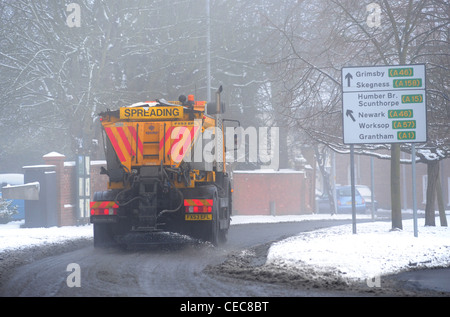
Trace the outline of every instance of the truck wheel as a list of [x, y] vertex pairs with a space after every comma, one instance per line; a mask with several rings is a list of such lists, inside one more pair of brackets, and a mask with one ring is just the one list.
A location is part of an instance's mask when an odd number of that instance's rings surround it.
[[219, 242], [220, 244], [224, 244], [228, 241], [227, 240], [228, 229], [224, 229], [219, 231]]
[[[220, 221], [225, 222], [226, 222], [226, 227], [219, 230], [219, 244], [223, 244], [227, 242], [227, 238], [228, 230], [229, 229], [232, 211], [232, 200], [231, 183], [228, 177], [226, 176], [224, 180], [224, 192], [225, 196], [223, 198], [229, 197], [228, 198], [228, 207], [220, 212], [219, 213], [220, 217]], [[220, 229], [220, 224], [219, 227]]]
[[217, 192], [214, 193], [213, 202], [213, 208], [212, 213], [213, 219], [211, 223], [209, 223], [210, 227], [209, 232], [209, 237], [208, 241], [212, 243], [214, 246], [218, 246], [221, 240], [220, 237], [220, 227], [219, 222], [220, 224], [219, 215], [219, 204], [217, 196]]
[[[215, 246], [218, 246], [220, 242], [220, 229], [219, 222], [220, 224], [219, 215], [219, 204], [218, 193], [215, 186], [208, 188], [209, 192], [207, 196], [208, 199], [213, 199], [213, 205], [211, 215], [212, 213], [212, 221], [206, 221], [201, 224], [201, 230], [197, 231], [201, 240], [209, 242]], [[197, 234], [192, 235], [197, 237]]]

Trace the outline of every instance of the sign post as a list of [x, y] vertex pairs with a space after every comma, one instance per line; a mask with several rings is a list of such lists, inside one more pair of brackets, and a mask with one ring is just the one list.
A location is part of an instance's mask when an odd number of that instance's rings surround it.
[[[413, 143], [413, 209], [417, 208], [414, 203], [416, 199], [415, 186], [415, 150], [414, 143], [427, 143], [426, 82], [426, 71], [424, 63], [415, 65], [383, 66], [355, 67], [342, 67], [343, 117], [343, 136], [344, 144], [350, 144], [353, 153], [353, 145], [360, 144]], [[417, 213], [414, 209], [415, 236], [417, 236]]]
[[418, 238], [418, 233], [417, 214], [417, 207], [416, 188], [416, 181], [415, 183], [416, 175], [416, 155], [415, 144], [412, 144], [412, 177], [413, 181], [412, 181], [413, 201], [413, 216], [414, 236]]
[[79, 222], [85, 221], [90, 215], [90, 157], [85, 155], [78, 155], [76, 163], [77, 183], [77, 204], [78, 212], [77, 217]]
[[351, 178], [351, 187], [352, 207], [352, 233], [355, 234], [357, 233], [356, 226], [356, 213], [355, 198], [356, 194], [355, 189], [355, 182], [354, 161], [354, 144], [350, 145], [350, 158]]

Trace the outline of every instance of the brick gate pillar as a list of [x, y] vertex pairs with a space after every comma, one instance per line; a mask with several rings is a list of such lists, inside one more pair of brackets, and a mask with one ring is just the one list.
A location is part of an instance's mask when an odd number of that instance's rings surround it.
[[68, 225], [63, 223], [63, 219], [64, 203], [62, 198], [64, 195], [65, 189], [62, 185], [62, 179], [64, 175], [64, 162], [66, 157], [62, 154], [56, 152], [52, 152], [43, 156], [46, 165], [54, 165], [56, 174], [56, 186], [57, 194], [56, 192], [57, 202], [57, 212], [58, 226]]

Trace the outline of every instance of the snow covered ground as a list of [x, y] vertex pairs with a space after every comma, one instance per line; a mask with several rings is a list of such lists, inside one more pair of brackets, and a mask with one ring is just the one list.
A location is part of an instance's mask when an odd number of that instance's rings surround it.
[[[300, 266], [306, 263], [315, 267], [319, 270], [334, 271], [346, 278], [355, 279], [366, 279], [414, 268], [450, 267], [450, 227], [439, 227], [439, 219], [436, 220], [437, 227], [424, 227], [424, 218], [418, 218], [418, 237], [413, 237], [413, 220], [403, 220], [403, 231], [391, 231], [391, 222], [379, 222], [357, 223], [357, 235], [352, 233], [352, 225], [344, 225], [303, 233], [271, 245], [266, 263], [287, 266]], [[92, 237], [92, 225], [78, 227], [48, 228], [19, 228], [23, 222], [19, 221], [0, 226], [0, 251], [20, 249], [27, 247], [46, 244], [64, 242], [75, 239]], [[233, 216], [232, 225], [289, 221], [301, 221], [325, 219], [351, 219], [351, 215], [337, 215], [333, 216], [321, 214], [314, 215], [288, 216]], [[357, 219], [370, 219], [370, 216], [358, 215]]]
[[[322, 270], [333, 270], [346, 278], [360, 280], [373, 279], [382, 275], [396, 273], [414, 268], [450, 267], [450, 227], [425, 227], [423, 218], [418, 220], [418, 238], [414, 237], [413, 220], [403, 220], [403, 230], [391, 231], [391, 222], [373, 222], [357, 224], [357, 234], [352, 234], [352, 225], [343, 225], [301, 234], [275, 244], [270, 248], [267, 262], [277, 264], [298, 265], [303, 262]], [[436, 219], [436, 223], [438, 226], [440, 220]]]
[[91, 238], [93, 235], [93, 229], [91, 225], [84, 226], [40, 228], [20, 228], [24, 221], [15, 221], [5, 224], [0, 225], [0, 252], [29, 247], [60, 242], [62, 243], [69, 240], [81, 238]]

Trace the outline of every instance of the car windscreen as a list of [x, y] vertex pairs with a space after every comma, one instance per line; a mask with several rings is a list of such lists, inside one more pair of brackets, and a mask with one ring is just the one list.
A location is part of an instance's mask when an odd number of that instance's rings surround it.
[[351, 196], [351, 188], [349, 187], [345, 187], [343, 188], [339, 188], [337, 191], [338, 195], [342, 197], [343, 196]]
[[365, 187], [358, 187], [357, 189], [362, 196], [371, 196], [371, 192], [369, 188]]

